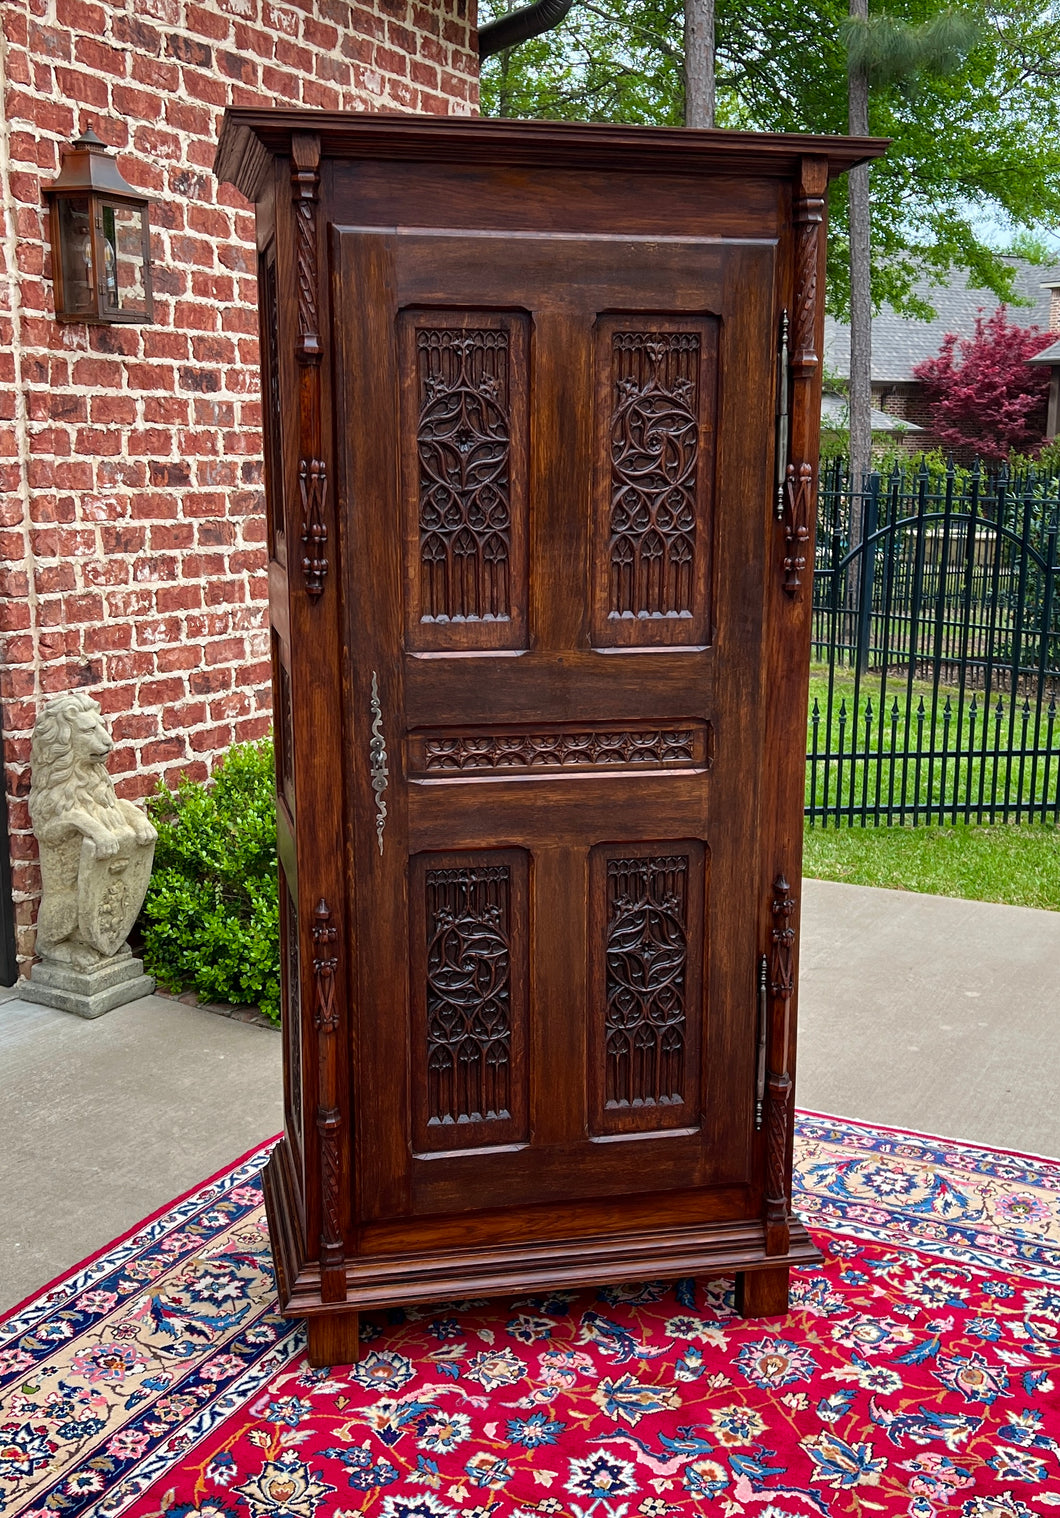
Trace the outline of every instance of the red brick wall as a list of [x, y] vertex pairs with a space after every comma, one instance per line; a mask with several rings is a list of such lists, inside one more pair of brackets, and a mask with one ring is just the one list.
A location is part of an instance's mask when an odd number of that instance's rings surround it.
[[879, 410], [923, 429], [918, 433], [886, 434], [887, 448], [895, 447], [908, 453], [930, 450], [940, 445], [932, 430], [930, 404], [919, 381], [882, 387], [874, 391], [873, 403]]
[[[473, 0], [101, 0], [5, 0], [2, 8], [0, 174], [4, 221], [0, 258], [0, 679], [20, 953], [30, 953], [39, 882], [27, 809], [29, 738], [40, 699], [70, 687], [85, 688], [101, 702], [116, 742], [111, 768], [121, 794], [137, 797], [184, 771], [201, 778], [232, 742], [260, 736], [270, 728], [269, 671], [263, 609], [266, 596], [253, 216], [243, 199], [210, 172], [225, 105], [296, 104], [314, 107], [470, 113], [478, 107]], [[60, 145], [89, 125], [118, 153], [122, 173], [152, 196], [155, 323], [142, 327], [91, 327], [55, 323], [42, 186], [58, 173]]]

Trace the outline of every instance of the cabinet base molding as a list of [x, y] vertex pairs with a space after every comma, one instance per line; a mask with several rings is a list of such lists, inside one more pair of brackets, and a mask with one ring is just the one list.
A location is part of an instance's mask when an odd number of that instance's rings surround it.
[[[789, 1248], [784, 1256], [767, 1255], [762, 1219], [684, 1227], [668, 1227], [632, 1234], [620, 1231], [586, 1237], [437, 1251], [428, 1258], [406, 1254], [380, 1254], [346, 1259], [346, 1299], [341, 1305], [322, 1300], [319, 1262], [308, 1258], [294, 1186], [294, 1171], [286, 1138], [279, 1141], [264, 1170], [263, 1177], [270, 1236], [277, 1265], [281, 1311], [292, 1317], [305, 1316], [310, 1324], [310, 1354], [313, 1364], [353, 1363], [326, 1358], [338, 1347], [356, 1347], [358, 1312], [406, 1303], [584, 1287], [630, 1280], [737, 1275], [737, 1310], [745, 1317], [771, 1317], [786, 1314], [789, 1267], [818, 1264], [823, 1259], [800, 1220], [791, 1217]], [[317, 1326], [325, 1319], [334, 1324], [330, 1330]]]

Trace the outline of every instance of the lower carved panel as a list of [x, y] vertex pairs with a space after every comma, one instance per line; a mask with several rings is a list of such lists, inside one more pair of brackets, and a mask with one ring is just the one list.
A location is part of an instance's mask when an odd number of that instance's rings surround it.
[[702, 981], [704, 850], [701, 842], [685, 841], [620, 847], [608, 845], [593, 851], [591, 866], [593, 972], [592, 983], [596, 1045], [591, 1060], [594, 1079], [594, 1133], [602, 1135], [693, 1126], [699, 1122], [701, 1089], [699, 1063], [703, 1014]]
[[490, 851], [418, 856], [413, 862], [411, 891], [413, 1096], [415, 1145], [419, 1152], [439, 1152], [510, 1142], [526, 1137], [527, 865], [523, 851]]
[[296, 812], [294, 774], [294, 723], [290, 673], [284, 661], [284, 651], [280, 640], [274, 629], [272, 634], [275, 705], [275, 733], [277, 776], [278, 785], [293, 816]]
[[280, 876], [280, 898], [283, 905], [282, 933], [284, 1002], [283, 1007], [283, 1028], [286, 1051], [285, 1072], [286, 1113], [288, 1128], [300, 1165], [303, 1152], [302, 1032], [301, 1025], [301, 968], [297, 908], [281, 867]]

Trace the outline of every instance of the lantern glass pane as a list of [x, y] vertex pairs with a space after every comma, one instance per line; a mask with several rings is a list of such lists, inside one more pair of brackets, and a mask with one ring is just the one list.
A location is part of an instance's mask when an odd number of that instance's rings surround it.
[[62, 265], [62, 293], [64, 314], [94, 313], [96, 301], [93, 273], [93, 248], [89, 197], [60, 198], [58, 205], [60, 254]]
[[145, 213], [144, 208], [103, 201], [100, 206], [103, 258], [102, 282], [104, 310], [129, 316], [147, 314], [147, 296], [145, 266]]

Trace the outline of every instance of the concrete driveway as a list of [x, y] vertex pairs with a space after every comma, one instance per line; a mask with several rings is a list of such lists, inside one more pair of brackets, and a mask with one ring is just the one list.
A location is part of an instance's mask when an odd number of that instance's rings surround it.
[[1053, 1157], [1060, 1155], [1060, 913], [810, 880], [805, 881], [801, 954], [797, 1103], [800, 1107]]
[[[1049, 1155], [1060, 1155], [1060, 1059], [1056, 1009], [1060, 959], [1060, 914], [845, 885], [807, 881], [804, 885], [798, 1103], [805, 1108]], [[0, 993], [0, 1286], [0, 1312], [281, 1128], [281, 1038], [275, 1031], [153, 996], [89, 1022]]]

